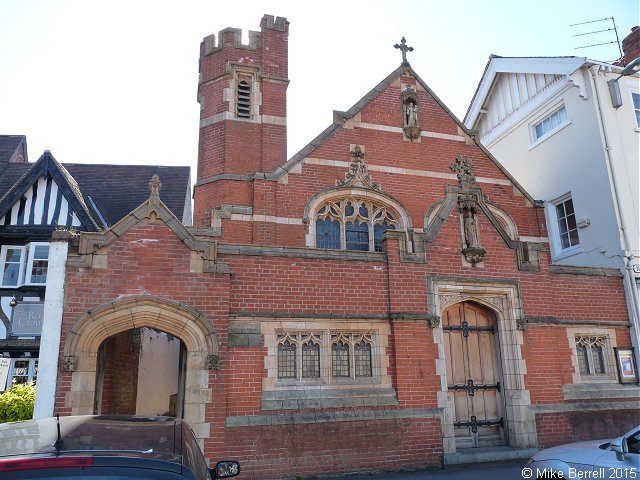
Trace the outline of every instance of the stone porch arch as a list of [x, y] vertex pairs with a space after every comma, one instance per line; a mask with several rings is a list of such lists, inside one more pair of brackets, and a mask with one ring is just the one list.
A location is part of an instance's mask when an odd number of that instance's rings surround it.
[[[448, 277], [431, 277], [427, 278], [429, 313], [435, 318], [439, 318], [444, 310], [457, 303], [464, 302], [473, 302], [487, 308], [495, 317], [497, 332], [497, 338], [502, 375], [502, 380], [507, 437], [509, 446], [520, 448], [528, 448], [537, 446], [537, 436], [535, 424], [535, 416], [531, 408], [530, 394], [525, 386], [526, 362], [522, 355], [523, 331], [526, 327], [519, 285], [517, 281], [495, 281], [476, 279]], [[456, 448], [453, 425], [454, 417], [453, 405], [449, 394], [446, 373], [446, 356], [442, 326], [439, 320], [434, 329], [434, 341], [438, 347], [438, 358], [436, 362], [436, 373], [440, 376], [441, 386], [438, 394], [438, 407], [443, 409], [442, 423], [444, 455], [455, 454]]]
[[72, 415], [93, 414], [96, 384], [96, 377], [98, 350], [101, 344], [109, 337], [134, 328], [148, 327], [157, 329], [179, 338], [184, 344], [187, 352], [185, 387], [184, 418], [191, 424], [198, 440], [209, 436], [209, 424], [205, 422], [205, 404], [211, 402], [212, 393], [209, 384], [209, 370], [217, 367], [219, 359], [217, 335], [211, 322], [200, 312], [194, 308], [176, 301], [159, 297], [143, 295], [125, 297], [96, 307], [84, 313], [76, 322], [69, 333], [64, 345], [62, 364], [64, 370], [72, 372], [71, 387], [65, 398], [65, 407], [70, 407]]

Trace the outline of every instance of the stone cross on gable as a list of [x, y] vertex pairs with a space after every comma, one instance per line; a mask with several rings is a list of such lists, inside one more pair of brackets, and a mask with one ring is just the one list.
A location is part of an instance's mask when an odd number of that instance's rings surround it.
[[402, 52], [403, 63], [408, 63], [406, 56], [407, 51], [411, 52], [414, 50], [413, 47], [410, 47], [406, 45], [406, 41], [404, 35], [401, 40], [401, 44], [395, 44], [393, 48], [400, 49]]

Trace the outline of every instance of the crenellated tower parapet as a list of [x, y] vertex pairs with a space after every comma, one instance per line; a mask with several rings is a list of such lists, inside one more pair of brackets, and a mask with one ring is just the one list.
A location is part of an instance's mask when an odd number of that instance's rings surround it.
[[200, 132], [197, 180], [194, 192], [194, 225], [209, 225], [206, 212], [226, 203], [247, 203], [238, 198], [229, 199], [225, 192], [232, 192], [236, 195], [246, 187], [229, 187], [228, 182], [239, 182], [260, 172], [271, 172], [286, 161], [286, 91], [288, 84], [288, 36], [289, 22], [283, 17], [264, 15], [260, 24], [260, 31], [249, 31], [249, 44], [242, 44], [241, 29], [229, 28], [221, 30], [217, 37], [212, 34], [203, 39], [200, 49], [198, 99], [200, 106]]

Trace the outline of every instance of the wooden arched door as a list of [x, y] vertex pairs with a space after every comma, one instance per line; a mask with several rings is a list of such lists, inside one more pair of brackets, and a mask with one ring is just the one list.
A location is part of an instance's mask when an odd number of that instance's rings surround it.
[[454, 430], [457, 448], [470, 448], [503, 445], [505, 441], [503, 418], [503, 402], [500, 389], [500, 364], [498, 356], [495, 316], [490, 310], [472, 302], [462, 302], [453, 305], [443, 312], [442, 323], [446, 360], [448, 391], [454, 407]]

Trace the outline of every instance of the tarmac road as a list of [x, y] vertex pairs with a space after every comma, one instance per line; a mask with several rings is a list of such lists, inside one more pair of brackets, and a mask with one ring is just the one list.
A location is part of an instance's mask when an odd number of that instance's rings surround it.
[[421, 480], [425, 479], [432, 480], [519, 480], [523, 480], [522, 470], [525, 466], [526, 460], [514, 462], [502, 462], [478, 464], [459, 466], [452, 466], [437, 470], [389, 473], [356, 474], [334, 477], [327, 477], [332, 479], [346, 480]]

